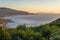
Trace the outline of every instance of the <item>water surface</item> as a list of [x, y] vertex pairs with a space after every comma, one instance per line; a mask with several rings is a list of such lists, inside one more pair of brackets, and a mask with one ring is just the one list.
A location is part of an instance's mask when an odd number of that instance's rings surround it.
[[55, 20], [60, 17], [60, 15], [19, 15], [17, 16], [13, 16], [5, 17], [3, 18], [8, 18], [12, 20], [12, 21], [16, 21], [13, 23], [8, 23], [7, 26], [10, 27], [14, 28], [18, 25], [26, 24], [28, 26], [36, 26], [48, 23]]

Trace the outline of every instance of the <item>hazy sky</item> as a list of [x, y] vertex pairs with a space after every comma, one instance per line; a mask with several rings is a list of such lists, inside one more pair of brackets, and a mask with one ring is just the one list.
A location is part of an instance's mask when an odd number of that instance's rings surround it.
[[60, 10], [60, 0], [0, 0], [0, 7], [5, 7], [12, 8], [18, 10], [22, 10], [30, 12], [58, 12], [59, 14]]

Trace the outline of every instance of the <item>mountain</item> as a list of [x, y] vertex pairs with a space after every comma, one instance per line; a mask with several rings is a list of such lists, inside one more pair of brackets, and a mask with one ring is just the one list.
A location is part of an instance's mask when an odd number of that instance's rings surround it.
[[2, 7], [0, 7], [0, 16], [6, 16], [17, 15], [31, 15], [33, 13], [29, 13], [24, 11], [20, 11], [8, 8]]

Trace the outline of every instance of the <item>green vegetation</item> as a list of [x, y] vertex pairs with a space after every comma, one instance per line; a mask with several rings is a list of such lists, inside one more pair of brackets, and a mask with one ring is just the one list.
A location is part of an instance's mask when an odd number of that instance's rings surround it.
[[[13, 29], [3, 30], [0, 28], [0, 40], [60, 40], [60, 24], [59, 23], [60, 22], [60, 19], [59, 20], [58, 19], [48, 24], [42, 25], [41, 26], [36, 26], [36, 27], [26, 27], [26, 25], [20, 25]], [[58, 20], [58, 21], [57, 21]]]

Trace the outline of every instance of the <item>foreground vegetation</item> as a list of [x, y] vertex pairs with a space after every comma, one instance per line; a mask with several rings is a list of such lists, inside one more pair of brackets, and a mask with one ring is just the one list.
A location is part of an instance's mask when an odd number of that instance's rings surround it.
[[0, 28], [0, 40], [60, 40], [60, 23], [59, 25], [60, 21], [60, 18], [58, 21], [56, 20], [48, 24], [38, 26], [34, 27], [26, 27], [26, 25], [20, 25], [13, 29], [3, 30]]

